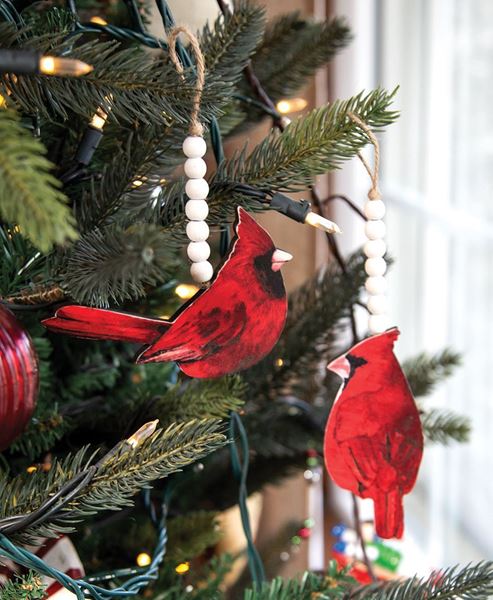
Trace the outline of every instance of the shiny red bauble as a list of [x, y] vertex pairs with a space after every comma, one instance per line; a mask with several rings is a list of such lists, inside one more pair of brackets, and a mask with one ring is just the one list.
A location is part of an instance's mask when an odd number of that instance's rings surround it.
[[17, 320], [11, 311], [0, 304], [0, 450], [7, 448], [18, 435], [23, 431], [34, 411], [38, 389], [38, 359], [31, 339], [25, 330]]

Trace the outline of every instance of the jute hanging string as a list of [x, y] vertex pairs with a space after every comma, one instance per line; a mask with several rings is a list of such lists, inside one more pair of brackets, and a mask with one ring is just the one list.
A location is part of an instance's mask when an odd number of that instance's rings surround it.
[[203, 126], [199, 119], [201, 99], [205, 81], [205, 60], [198, 41], [195, 35], [185, 26], [177, 26], [169, 32], [168, 36], [169, 56], [179, 74], [184, 78], [184, 68], [176, 52], [176, 42], [179, 34], [182, 33], [186, 35], [190, 42], [196, 61], [196, 72], [197, 76], [196, 85], [196, 89], [193, 101], [193, 107], [190, 118], [190, 124], [189, 131], [191, 135], [202, 136], [204, 131]]
[[377, 200], [381, 198], [381, 194], [378, 186], [379, 180], [380, 151], [379, 147], [379, 143], [376, 137], [368, 125], [352, 112], [348, 113], [349, 118], [363, 130], [374, 147], [374, 166], [372, 170], [368, 162], [362, 154], [358, 151], [358, 156], [369, 175], [372, 183], [372, 186], [368, 193], [368, 198], [371, 200]]

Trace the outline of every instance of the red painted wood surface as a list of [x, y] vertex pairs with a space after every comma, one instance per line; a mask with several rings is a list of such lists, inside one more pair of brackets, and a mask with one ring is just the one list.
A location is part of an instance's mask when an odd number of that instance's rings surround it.
[[399, 334], [398, 329], [394, 328], [381, 334], [365, 339], [328, 365], [328, 369], [340, 375], [344, 380], [330, 414], [325, 431], [324, 450], [326, 467], [333, 480], [341, 487], [350, 491], [363, 498], [372, 498], [375, 506], [375, 524], [377, 535], [383, 538], [401, 537], [403, 532], [403, 510], [402, 497], [411, 491], [415, 483], [423, 453], [423, 437], [419, 413], [403, 371], [393, 352], [393, 345]]
[[140, 363], [167, 361], [176, 361], [182, 371], [191, 377], [204, 378], [217, 377], [245, 369], [255, 364], [268, 354], [279, 338], [285, 323], [287, 308], [286, 294], [279, 266], [272, 260], [276, 248], [268, 233], [244, 210], [239, 207], [235, 238], [226, 259], [215, 275], [209, 287], [198, 292], [168, 321], [144, 317], [108, 310], [73, 305], [60, 308], [54, 317], [43, 322], [49, 329], [91, 339], [108, 339], [144, 343], [145, 347], [141, 349], [136, 360]]

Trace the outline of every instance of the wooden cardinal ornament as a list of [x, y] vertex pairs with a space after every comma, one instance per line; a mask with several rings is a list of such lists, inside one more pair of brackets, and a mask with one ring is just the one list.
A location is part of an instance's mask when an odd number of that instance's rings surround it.
[[239, 207], [235, 236], [226, 260], [217, 272], [208, 288], [200, 290], [168, 321], [108, 310], [73, 305], [60, 308], [54, 317], [42, 322], [48, 329], [85, 338], [137, 342], [145, 344], [136, 359], [138, 363], [169, 361], [176, 361], [182, 371], [191, 377], [204, 378], [217, 377], [247, 368], [255, 364], [268, 354], [278, 339], [284, 326], [287, 309], [286, 294], [280, 269], [284, 263], [292, 258], [287, 252], [276, 249], [268, 233], [243, 209]]
[[0, 304], [0, 451], [8, 447], [15, 438], [22, 432], [33, 413], [35, 407], [38, 388], [38, 360], [31, 339], [25, 330], [19, 323], [11, 311]]
[[326, 467], [333, 480], [340, 486], [363, 498], [372, 498], [375, 506], [375, 525], [377, 535], [383, 538], [401, 537], [403, 532], [403, 495], [410, 492], [415, 483], [423, 452], [423, 435], [418, 411], [405, 376], [393, 352], [393, 345], [399, 334], [397, 327], [368, 338], [357, 344], [346, 353], [329, 364], [327, 368], [336, 373], [344, 380], [330, 414], [325, 432], [324, 449]]

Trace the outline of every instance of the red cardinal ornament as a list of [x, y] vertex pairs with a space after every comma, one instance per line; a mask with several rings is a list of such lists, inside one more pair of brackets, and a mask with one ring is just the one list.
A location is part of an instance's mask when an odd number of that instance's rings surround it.
[[339, 391], [327, 423], [324, 442], [325, 463], [330, 476], [340, 486], [363, 498], [372, 498], [374, 502], [376, 534], [382, 538], [401, 538], [403, 531], [403, 495], [410, 492], [415, 483], [423, 452], [423, 436], [419, 414], [406, 378], [393, 352], [393, 345], [399, 334], [397, 327], [371, 337], [357, 344], [346, 353], [329, 364], [327, 368], [341, 376], [344, 382]]
[[38, 388], [38, 360], [30, 337], [11, 312], [0, 304], [0, 451], [8, 447], [15, 438], [23, 431], [35, 408]]
[[181, 370], [190, 377], [203, 378], [217, 377], [247, 368], [255, 364], [268, 354], [278, 339], [284, 326], [287, 310], [286, 294], [280, 269], [284, 263], [292, 258], [290, 254], [276, 248], [268, 233], [243, 209], [239, 207], [235, 236], [227, 258], [212, 280], [210, 287], [200, 290], [168, 321], [108, 310], [72, 305], [59, 309], [54, 317], [42, 322], [50, 330], [75, 335], [79, 337], [144, 343], [145, 347], [138, 354], [137, 363], [176, 361]]

